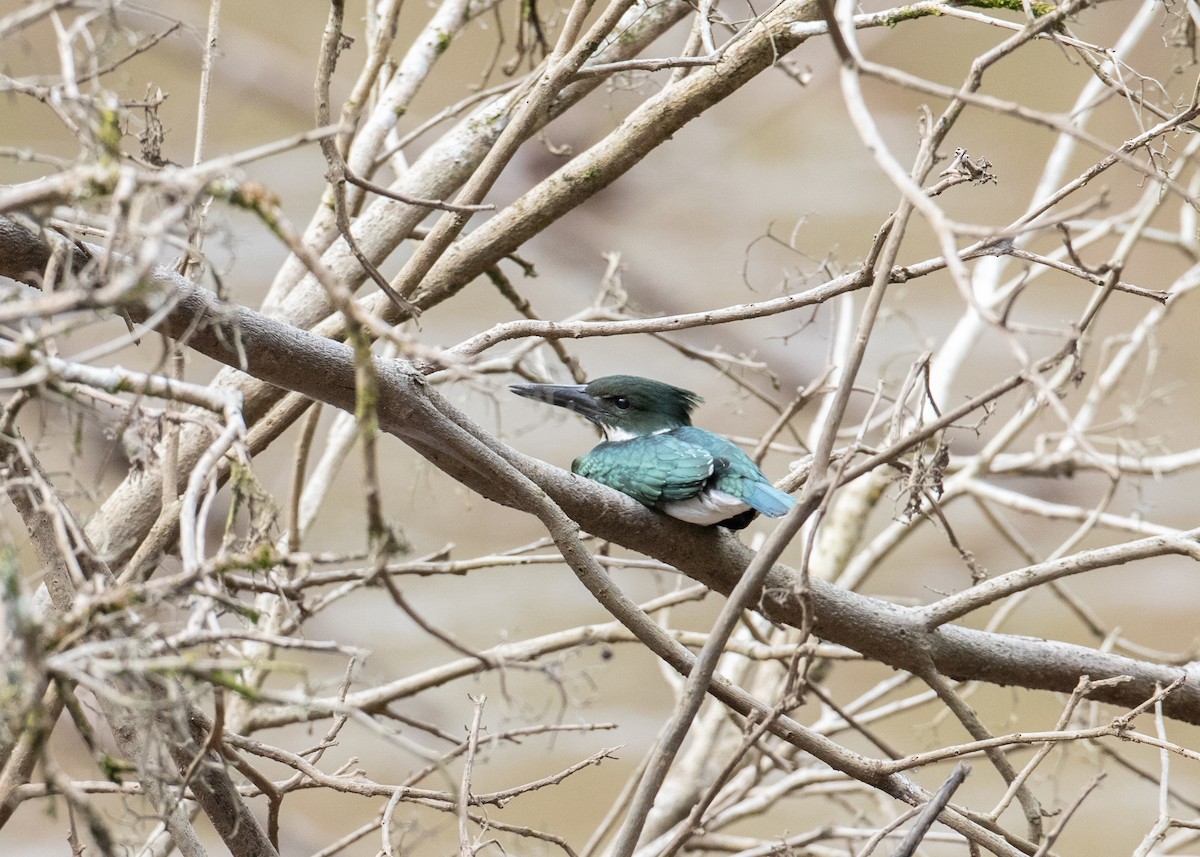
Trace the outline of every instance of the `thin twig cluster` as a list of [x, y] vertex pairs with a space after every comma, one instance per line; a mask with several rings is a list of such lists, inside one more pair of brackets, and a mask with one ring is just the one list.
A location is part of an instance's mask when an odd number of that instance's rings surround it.
[[[0, 163], [38, 165], [41, 176], [0, 185], [0, 464], [9, 536], [0, 557], [4, 673], [0, 680], [0, 844], [40, 812], [79, 855], [564, 853], [573, 856], [936, 854], [1188, 854], [1200, 833], [1197, 762], [1181, 724], [1200, 724], [1196, 654], [1093, 601], [1116, 573], [1126, 595], [1193, 573], [1200, 540], [1189, 481], [1200, 462], [1193, 421], [1169, 421], [1188, 394], [1171, 385], [1190, 343], [1173, 344], [1200, 277], [1199, 87], [1193, 65], [1196, 5], [925, 1], [871, 9], [832, 0], [785, 0], [765, 8], [679, 0], [546, 3], [446, 0], [413, 11], [397, 0], [330, 4], [316, 56], [312, 129], [228, 154], [208, 155], [226, 12], [213, 0], [203, 33], [134, 6], [82, 2], [33, 2], [0, 18], [0, 45], [30, 44], [41, 65], [5, 64], [0, 91], [55, 120], [58, 154], [0, 145]], [[811, 48], [837, 56], [824, 85], [837, 89], [849, 122], [835, 148], [866, 152], [892, 204], [872, 230], [813, 263], [788, 239], [802, 272], [772, 296], [734, 292], [711, 306], [694, 295], [680, 312], [643, 313], [614, 251], [592, 299], [555, 318], [540, 312], [532, 238], [544, 236], [721, 101], [761, 97], [746, 85], [777, 70], [811, 88], [793, 63]], [[685, 525], [519, 451], [521, 436], [479, 424], [450, 401], [463, 388], [498, 395], [510, 379], [584, 381], [595, 372], [580, 344], [597, 338], [677, 356], [768, 419], [738, 442], [785, 473], [797, 507], [749, 547], [728, 531]], [[489, 547], [472, 556], [451, 543], [418, 554], [422, 537], [389, 516], [388, 449], [401, 443], [439, 475], [418, 477], [461, 499], [461, 528], [478, 530]], [[546, 628], [508, 637], [472, 623], [469, 592], [490, 576], [521, 574], [523, 599], [564, 568], [584, 586], [588, 622], [545, 602]], [[188, 164], [174, 162], [161, 89], [128, 82], [137, 62], [187, 33], [202, 42], [195, 137]], [[212, 262], [214, 237], [235, 210], [288, 253], [256, 307]], [[246, 167], [305, 147], [321, 153], [324, 188], [307, 225], [290, 222], [277, 189], [247, 179]], [[876, 59], [865, 35], [883, 26], [914, 56], [948, 32], [986, 46], [938, 80]], [[1016, 94], [990, 83], [1047, 53], [1080, 82], [1070, 105], [1047, 108], [1038, 79]], [[616, 656], [658, 669], [642, 732], [617, 718]], [[471, 301], [471, 290], [493, 289], [508, 310], [452, 343], [430, 333], [434, 317]], [[1045, 157], [1016, 166], [1003, 150], [962, 145], [964, 128], [982, 119], [1038, 136]], [[365, 604], [429, 645], [402, 659], [370, 651], [354, 618]], [[792, 331], [779, 350], [720, 350], [692, 336], [776, 320]], [[521, 156], [544, 145], [562, 161], [502, 204], [493, 192]], [[321, 540], [349, 479], [362, 512], [349, 550]], [[555, 149], [555, 122], [592, 112], [606, 117], [585, 150]], [[924, 100], [911, 136], [899, 140], [881, 93]], [[479, 73], [471, 88], [425, 107], [447, 67]], [[823, 360], [802, 378], [796, 344], [818, 329], [828, 337]], [[1020, 174], [1030, 191], [1011, 212], [984, 200]], [[491, 503], [517, 510], [539, 528], [533, 540], [515, 534]], [[92, 425], [107, 439], [101, 456], [77, 440]], [[483, 34], [494, 42], [485, 58], [460, 47]], [[1069, 631], [1028, 635], [1050, 613]], [[658, 582], [655, 596], [634, 595], [633, 576]], [[1119, 819], [1100, 804], [1129, 787]], [[633, 99], [613, 123], [605, 97]], [[264, 462], [287, 447], [282, 474]], [[310, 815], [335, 806], [316, 834]]]

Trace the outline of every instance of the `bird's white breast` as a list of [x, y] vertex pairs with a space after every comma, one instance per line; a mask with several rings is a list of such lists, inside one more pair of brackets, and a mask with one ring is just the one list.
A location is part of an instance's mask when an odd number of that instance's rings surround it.
[[750, 506], [724, 491], [712, 489], [706, 489], [686, 500], [663, 503], [658, 507], [667, 515], [689, 523], [705, 526], [715, 525], [750, 509]]

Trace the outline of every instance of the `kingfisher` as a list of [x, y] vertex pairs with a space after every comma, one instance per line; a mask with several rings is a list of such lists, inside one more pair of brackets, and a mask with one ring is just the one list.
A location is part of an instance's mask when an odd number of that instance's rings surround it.
[[743, 529], [759, 513], [778, 519], [796, 504], [794, 498], [774, 487], [750, 457], [731, 440], [692, 425], [691, 414], [702, 399], [693, 392], [658, 381], [630, 375], [610, 375], [582, 385], [527, 384], [509, 386], [514, 394], [574, 411], [599, 426], [605, 440], [572, 462], [572, 472], [627, 494], [643, 504], [685, 522], [704, 526], [721, 525], [730, 529]]

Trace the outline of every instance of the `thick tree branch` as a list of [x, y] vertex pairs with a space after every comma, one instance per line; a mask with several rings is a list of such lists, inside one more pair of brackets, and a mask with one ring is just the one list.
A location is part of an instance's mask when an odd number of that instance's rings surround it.
[[[524, 474], [587, 531], [673, 565], [693, 579], [728, 595], [755, 554], [734, 536], [722, 530], [698, 528], [652, 513], [631, 499], [511, 449], [482, 430], [449, 404], [404, 360], [378, 360], [380, 425], [456, 480], [494, 502], [528, 510], [516, 490], [479, 459], [484, 448]], [[1164, 701], [1164, 713], [1178, 720], [1200, 724], [1200, 684], [1190, 670], [1165, 666], [1059, 642], [985, 632], [949, 625], [927, 631], [922, 610], [897, 606], [812, 579], [810, 593], [817, 635], [898, 669], [919, 670], [930, 659], [937, 670], [948, 677], [1070, 693], [1084, 674], [1095, 680], [1131, 675], [1132, 681], [1097, 689], [1091, 698], [1131, 708], [1183, 674], [1189, 679]], [[352, 412], [355, 393], [355, 365], [351, 347], [291, 327], [248, 309], [223, 303], [170, 272], [159, 268], [145, 286], [151, 304], [128, 307], [134, 318], [149, 316], [168, 296], [176, 302], [161, 328], [166, 335], [184, 337], [191, 348], [259, 379]], [[0, 274], [35, 282], [26, 264], [49, 255], [40, 238], [0, 217]], [[801, 606], [795, 597], [798, 573], [778, 563], [767, 576], [762, 603], [773, 619], [799, 627], [803, 620]]]

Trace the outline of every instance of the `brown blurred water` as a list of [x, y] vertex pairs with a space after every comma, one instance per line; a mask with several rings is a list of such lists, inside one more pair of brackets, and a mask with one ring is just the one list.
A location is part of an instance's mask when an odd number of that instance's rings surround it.
[[[589, 304], [605, 269], [605, 253], [620, 252], [630, 303], [646, 312], [669, 313], [765, 298], [792, 287], [824, 257], [852, 266], [897, 199], [848, 125], [829, 45], [816, 39], [790, 57], [813, 72], [807, 87], [772, 72], [689, 126], [622, 180], [523, 248], [539, 277], [517, 284], [545, 318], [564, 317]], [[213, 157], [311, 128], [313, 59], [324, 22], [321, 5], [273, 1], [225, 4], [222, 25], [223, 56], [214, 73], [208, 152]], [[614, 732], [543, 739], [544, 754], [499, 753], [479, 773], [483, 789], [548, 775], [601, 746], [625, 745], [619, 760], [581, 774], [596, 794], [611, 795], [652, 739], [671, 694], [652, 660], [633, 646], [588, 650], [558, 666], [571, 703], [565, 719], [619, 722]], [[606, 618], [563, 566], [482, 571], [454, 581], [406, 581], [406, 592], [424, 614], [479, 647]], [[504, 530], [510, 548], [543, 535], [535, 520], [471, 496], [391, 438], [382, 439], [386, 512], [422, 554], [452, 543], [461, 558], [497, 548], [489, 534]], [[1111, 610], [1131, 638], [1144, 634], [1160, 649], [1191, 645], [1199, 584], [1182, 564], [1166, 562], [1114, 569], [1073, 584], [1099, 611]], [[965, 221], [1002, 224], [1023, 210], [1048, 144], [1047, 134], [989, 113], [972, 113], [948, 141], [993, 161], [998, 184], [956, 189], [942, 201], [952, 216]], [[592, 375], [629, 371], [666, 378], [706, 396], [697, 422], [730, 435], [759, 436], [774, 415], [710, 371], [650, 340], [584, 341], [569, 346]], [[162, 2], [154, 9], [188, 22], [188, 28], [118, 72], [118, 88], [139, 92], [148, 81], [166, 91], [167, 157], [190, 162], [199, 61], [207, 8], [199, 2]], [[309, 626], [308, 637], [371, 648], [365, 681], [384, 681], [450, 657], [444, 648], [397, 615], [377, 592], [362, 592]], [[680, 335], [691, 347], [757, 354], [779, 374], [778, 402], [821, 369], [829, 343], [828, 313], [813, 320], [788, 316]], [[568, 414], [550, 414], [505, 393], [498, 378], [490, 390], [460, 383], [442, 389], [469, 414], [525, 451], [563, 466], [595, 440], [591, 430]], [[908, 26], [861, 35], [871, 57], [956, 86], [971, 58], [998, 36], [949, 20], [916, 22], [929, 49], [915, 55]], [[904, 288], [862, 377], [903, 376], [921, 341], [936, 343], [957, 316], [957, 303], [937, 293], [946, 280]], [[260, 299], [285, 252], [256, 222], [217, 207], [207, 245], [232, 296], [251, 306]], [[542, 679], [517, 676], [506, 700], [497, 686], [461, 682], [428, 697], [411, 714], [440, 723], [470, 722], [469, 693], [487, 690], [492, 729], [531, 710], [555, 710], [562, 693]], [[1067, 107], [1087, 69], [1065, 67], [1054, 46], [1042, 45], [988, 77], [987, 92], [1059, 110]], [[964, 585], [964, 572], [945, 543], [930, 535], [905, 546], [870, 587], [889, 597], [929, 600], [932, 591]], [[1192, 438], [1196, 338], [1186, 315], [1167, 325], [1161, 383], [1172, 389], [1171, 405], [1160, 405], [1163, 437]], [[245, 172], [280, 194], [288, 214], [301, 226], [320, 197], [324, 168], [312, 147], [250, 165]], [[481, 282], [420, 320], [421, 341], [447, 345], [511, 315], [511, 307]], [[346, 551], [363, 549], [360, 466], [353, 455], [308, 543]], [[567, 787], [522, 798], [522, 820], [579, 841], [607, 809], [606, 801], [579, 802], [580, 789]], [[305, 807], [306, 823], [287, 829], [286, 854], [310, 854], [363, 807], [350, 798], [334, 800], [323, 794], [288, 798]], [[29, 99], [8, 97], [0, 141], [74, 157], [54, 119]], [[586, 119], [571, 115], [546, 132], [555, 147], [585, 148], [619, 121], [635, 99], [618, 89], [596, 92]], [[474, 29], [451, 49], [468, 60], [448, 66], [403, 122], [414, 125], [474, 80], [490, 35]], [[901, 159], [916, 149], [918, 96], [875, 84], [868, 92]], [[508, 168], [489, 199], [502, 205], [564, 161], [535, 141]], [[61, 822], [30, 806], [22, 810], [20, 842], [6, 829], [6, 853], [59, 854]], [[1090, 643], [1083, 631], [1039, 595], [1007, 630]], [[7, 57], [8, 73], [54, 72], [54, 53], [40, 30], [15, 43], [25, 53]], [[1073, 317], [1089, 295], [1074, 285], [1028, 298], [1048, 321]], [[1139, 501], [1167, 524], [1194, 520], [1194, 500], [1164, 495], [1146, 483]], [[288, 488], [291, 436], [255, 462], [263, 481], [282, 496]], [[120, 477], [117, 461], [97, 465], [108, 440], [95, 430], [88, 437], [93, 469], [79, 478], [100, 490]], [[634, 597], [649, 597], [671, 584], [650, 573], [629, 571], [616, 576]], [[1157, 289], [1159, 262], [1149, 253], [1131, 259], [1126, 279]], [[1052, 722], [1059, 702], [1049, 698], [1012, 710], [1013, 722]], [[342, 734], [339, 758], [372, 753], [378, 741], [351, 726]], [[1123, 803], [1120, 771], [1096, 801], [1117, 812], [1153, 812]], [[412, 763], [398, 751], [396, 759], [369, 757], [369, 773], [383, 782]], [[934, 241], [916, 229], [901, 262], [938, 255]], [[17, 182], [39, 175], [39, 166], [3, 160], [0, 182]], [[838, 679], [847, 694], [878, 679], [878, 673], [849, 669]], [[160, 354], [145, 345], [113, 358], [126, 366], [152, 364]], [[703, 630], [717, 606], [683, 610], [681, 621]], [[119, 329], [115, 321], [78, 337], [78, 349]], [[412, 3], [402, 18], [410, 34], [429, 10]], [[980, 697], [1004, 712], [1008, 691], [987, 687]], [[1004, 571], [1002, 546], [972, 546]], [[336, 682], [338, 671], [311, 658], [314, 676]], [[1079, 486], [1047, 483], [1046, 496], [1071, 496]], [[787, 458], [774, 455], [765, 468], [775, 478], [786, 472]], [[1129, 176], [1109, 190], [1115, 197], [1139, 192]], [[1036, 542], [1062, 537], [1061, 526], [1026, 534]], [[945, 733], [916, 714], [911, 721], [928, 730], [930, 745]], [[346, 854], [374, 854], [378, 840], [371, 836]], [[51, 411], [43, 427], [48, 439], [64, 431]], [[899, 514], [898, 501], [884, 500], [880, 519]], [[1103, 43], [1114, 34], [1090, 29], [1086, 38]], [[192, 370], [199, 379], [213, 371], [196, 359]], [[1104, 27], [1104, 15], [1092, 15], [1081, 26]], [[1103, 112], [1093, 130], [1103, 136], [1108, 120]], [[342, 62], [353, 69], [359, 45]], [[794, 830], [817, 821], [799, 815]]]

